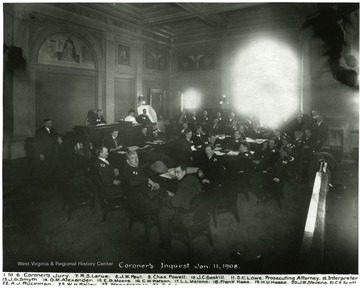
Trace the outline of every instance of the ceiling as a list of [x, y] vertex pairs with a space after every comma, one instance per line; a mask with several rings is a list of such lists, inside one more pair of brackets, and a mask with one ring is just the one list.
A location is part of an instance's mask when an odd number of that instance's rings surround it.
[[101, 11], [121, 19], [137, 25], [149, 27], [159, 27], [169, 29], [169, 32], [176, 32], [176, 27], [185, 23], [191, 23], [216, 29], [220, 29], [227, 28], [230, 23], [230, 16], [231, 12], [267, 4], [261, 3], [183, 3], [112, 3], [90, 4], [83, 4], [84, 6]]

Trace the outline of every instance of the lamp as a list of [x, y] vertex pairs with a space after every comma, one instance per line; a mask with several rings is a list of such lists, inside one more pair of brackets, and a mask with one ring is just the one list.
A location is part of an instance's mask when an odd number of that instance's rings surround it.
[[221, 95], [221, 97], [219, 103], [221, 105], [225, 104], [229, 104], [229, 100], [225, 94]]
[[143, 105], [147, 104], [146, 103], [145, 99], [144, 101], [144, 97], [142, 94], [138, 96], [138, 106]]

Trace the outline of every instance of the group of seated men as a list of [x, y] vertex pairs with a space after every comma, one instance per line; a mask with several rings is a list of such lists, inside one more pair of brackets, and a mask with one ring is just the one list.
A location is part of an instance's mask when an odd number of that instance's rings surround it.
[[[179, 140], [175, 150], [170, 151], [167, 155], [154, 152], [140, 160], [144, 162], [151, 162], [153, 168], [155, 163], [165, 163], [163, 173], [167, 171], [167, 167], [174, 167], [177, 183], [170, 189], [160, 181], [159, 173], [153, 174], [139, 167], [139, 157], [137, 151], [127, 151], [126, 147], [118, 138], [118, 132], [114, 131], [105, 139], [102, 146], [96, 148], [96, 158], [93, 163], [106, 187], [106, 194], [113, 195], [124, 193], [124, 183], [129, 187], [139, 189], [145, 198], [158, 212], [161, 231], [161, 246], [167, 248], [171, 243], [171, 234], [169, 228], [169, 221], [176, 219], [181, 221], [184, 213], [194, 210], [200, 201], [205, 201], [214, 189], [222, 185], [229, 179], [236, 180], [238, 185], [233, 185], [234, 189], [243, 188], [251, 190], [249, 179], [252, 174], [260, 175], [260, 183], [263, 188], [260, 193], [256, 192], [259, 203], [265, 200], [272, 195], [281, 195], [284, 182], [291, 171], [296, 178], [303, 179], [314, 153], [321, 148], [325, 141], [323, 117], [316, 115], [309, 124], [299, 128], [304, 117], [299, 115], [294, 122], [292, 134], [285, 133], [278, 129], [271, 130], [260, 127], [256, 121], [246, 121], [238, 120], [233, 112], [225, 121], [220, 112], [216, 114], [211, 126], [205, 110], [200, 119], [193, 113], [190, 117], [184, 113], [178, 118], [178, 123], [183, 125], [178, 136]], [[44, 127], [38, 133], [38, 142], [51, 141], [61, 146], [61, 141], [52, 130], [50, 120], [44, 121]], [[121, 149], [126, 150], [126, 162], [124, 166], [115, 165], [109, 155]], [[158, 136], [152, 130], [149, 134], [145, 125], [139, 136], [139, 147], [146, 145], [146, 141]], [[199, 167], [196, 174], [187, 174], [187, 167]], [[263, 139], [262, 143], [248, 142], [248, 138]], [[174, 165], [169, 165], [168, 156], [175, 159]], [[45, 161], [44, 154], [39, 151], [40, 161]], [[235, 151], [234, 156], [227, 156], [229, 151]], [[230, 137], [223, 137], [223, 134], [230, 134]]]

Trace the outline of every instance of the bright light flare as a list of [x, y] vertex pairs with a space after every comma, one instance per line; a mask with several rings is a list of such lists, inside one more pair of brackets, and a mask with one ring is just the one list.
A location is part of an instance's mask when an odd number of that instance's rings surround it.
[[262, 124], [271, 127], [275, 127], [300, 108], [299, 93], [300, 74], [299, 61], [294, 52], [286, 45], [274, 40], [261, 39], [253, 42], [240, 52], [236, 58], [234, 67], [233, 103], [236, 110], [242, 114], [258, 116]]
[[201, 96], [200, 92], [192, 88], [189, 88], [191, 89], [185, 91], [182, 95], [182, 103], [183, 109], [197, 109], [200, 107], [201, 101]]

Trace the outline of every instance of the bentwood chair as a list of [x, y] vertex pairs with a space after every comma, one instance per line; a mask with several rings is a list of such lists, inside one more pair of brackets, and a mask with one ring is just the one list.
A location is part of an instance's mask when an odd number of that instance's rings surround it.
[[129, 230], [132, 231], [133, 225], [136, 222], [142, 222], [145, 226], [145, 233], [146, 241], [149, 242], [152, 227], [159, 226], [158, 221], [159, 205], [158, 200], [154, 200], [146, 199], [143, 195], [142, 190], [148, 187], [131, 187], [127, 185], [124, 185], [125, 192], [130, 221], [129, 224]]
[[215, 194], [215, 203], [213, 213], [213, 219], [215, 228], [217, 228], [218, 224], [218, 215], [221, 214], [225, 213], [229, 213], [229, 212], [233, 214], [237, 222], [240, 223], [240, 218], [237, 204], [238, 196], [238, 192], [234, 187], [229, 185], [229, 183], [226, 183], [222, 186], [220, 186], [216, 189]]
[[94, 168], [92, 168], [92, 172], [93, 182], [95, 185], [98, 197], [102, 211], [102, 217], [103, 221], [106, 221], [108, 212], [119, 209], [127, 211], [126, 197], [121, 187], [115, 186], [112, 184], [107, 185], [102, 181], [100, 173]]
[[210, 198], [205, 201], [198, 205], [198, 206], [193, 213], [184, 214], [182, 221], [176, 221], [175, 219], [170, 222], [173, 238], [184, 242], [188, 247], [190, 257], [192, 258], [194, 254], [193, 240], [200, 236], [205, 236], [208, 240], [211, 246], [214, 246], [213, 238], [211, 228], [210, 230], [211, 215], [213, 207], [213, 199]]

